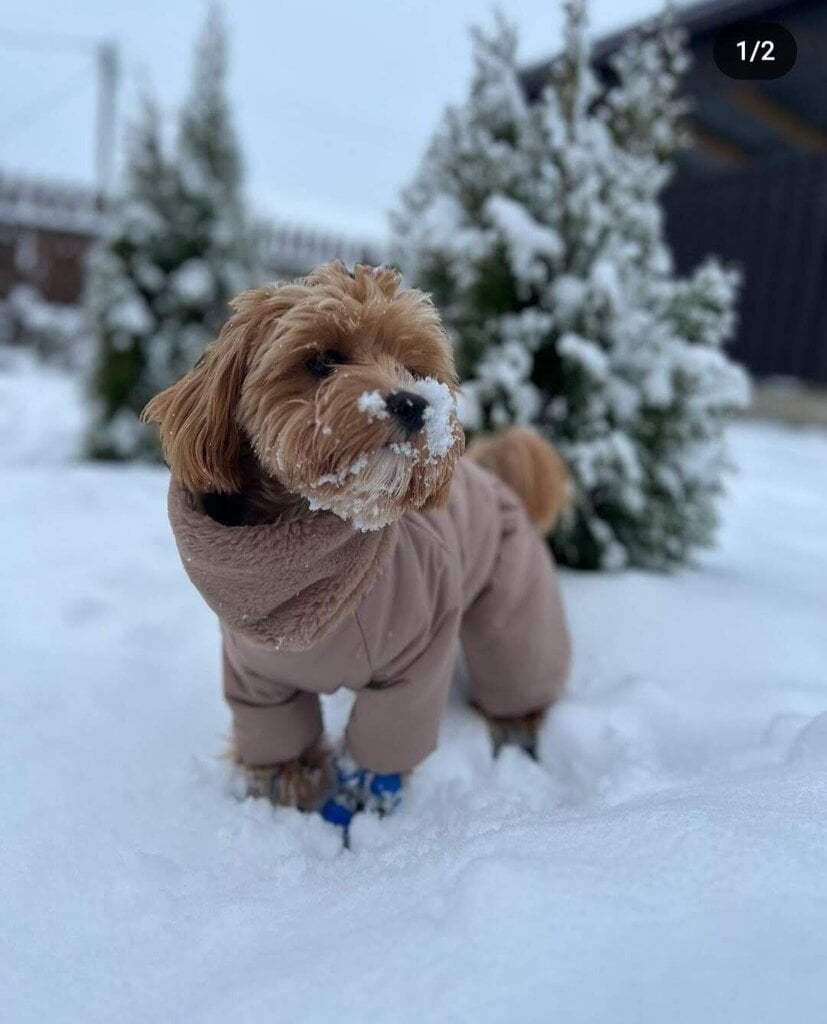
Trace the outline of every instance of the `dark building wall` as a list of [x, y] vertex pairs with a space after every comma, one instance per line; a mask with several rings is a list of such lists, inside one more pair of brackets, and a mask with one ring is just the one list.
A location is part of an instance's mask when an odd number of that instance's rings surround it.
[[0, 174], [0, 299], [4, 299], [15, 284], [26, 284], [36, 289], [47, 302], [62, 305], [76, 305], [82, 297], [86, 256], [100, 230], [101, 219], [99, 198], [93, 190], [63, 183]]
[[[820, 383], [827, 382], [827, 81], [827, 0], [709, 0], [676, 9], [676, 17], [687, 33], [692, 62], [681, 89], [689, 104], [693, 146], [678, 156], [676, 177], [664, 197], [667, 235], [678, 269], [686, 273], [711, 253], [738, 265], [744, 276], [739, 325], [731, 351], [758, 378], [783, 375]], [[782, 78], [765, 82], [730, 80], [713, 63], [713, 44], [720, 29], [741, 21], [781, 23], [793, 33], [799, 50], [795, 67]], [[625, 39], [625, 32], [596, 41], [594, 59], [603, 81], [612, 81], [609, 59]], [[548, 60], [525, 70], [522, 80], [529, 98], [536, 97], [549, 78]]]
[[[710, 251], [739, 265], [744, 277], [739, 326], [731, 351], [756, 377], [791, 376], [816, 383], [827, 383], [827, 3], [821, 0], [748, 0], [700, 4], [686, 13], [693, 62], [684, 82], [695, 144], [679, 158], [676, 178], [665, 198], [668, 237], [680, 270], [688, 270]], [[743, 20], [781, 23], [795, 35], [798, 52], [795, 67], [784, 77], [766, 82], [730, 80], [717, 69], [712, 54], [715, 37], [724, 26]]]
[[85, 258], [93, 242], [91, 238], [63, 232], [44, 231], [37, 234], [37, 266], [32, 281], [46, 302], [63, 305], [74, 305], [80, 301], [83, 293], [84, 281]]
[[0, 224], [0, 300], [4, 299], [16, 284], [25, 284], [34, 288], [47, 303], [72, 306], [81, 303], [84, 287], [86, 258], [95, 240], [92, 234], [25, 225]]
[[11, 227], [0, 225], [0, 300], [6, 296], [16, 280], [17, 275], [16, 260], [16, 232]]
[[740, 268], [743, 278], [738, 330], [730, 351], [759, 378], [781, 375], [827, 384], [827, 156], [783, 158], [739, 172], [701, 178], [685, 176], [667, 190], [664, 204], [668, 234], [679, 271], [689, 271], [711, 252]]
[[[689, 37], [692, 62], [682, 86], [690, 105], [690, 120], [696, 144], [679, 159], [680, 174], [690, 176], [742, 169], [764, 161], [775, 161], [778, 157], [827, 153], [827, 104], [825, 98], [827, 47], [827, 4], [822, 0], [743, 0], [737, 3], [706, 3], [687, 10], [684, 16]], [[720, 29], [740, 21], [782, 23], [793, 35], [798, 46], [795, 66], [783, 77], [767, 81], [737, 81], [724, 76], [713, 61], [713, 46]]]

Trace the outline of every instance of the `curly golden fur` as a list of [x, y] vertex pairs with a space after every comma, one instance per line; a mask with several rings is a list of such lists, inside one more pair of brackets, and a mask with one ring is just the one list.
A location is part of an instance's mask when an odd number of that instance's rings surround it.
[[314, 811], [319, 809], [333, 786], [334, 770], [331, 750], [322, 739], [300, 757], [277, 765], [249, 767], [243, 765], [234, 748], [230, 749], [229, 756], [236, 766], [244, 770], [247, 783], [246, 795], [257, 798], [265, 798], [278, 805], [295, 807], [304, 811]]
[[569, 500], [570, 478], [566, 465], [556, 449], [535, 431], [529, 428], [513, 426], [502, 429], [494, 434], [478, 436], [468, 447], [468, 457], [490, 470], [521, 497], [532, 522], [542, 534], [550, 533]]
[[[174, 476], [195, 494], [242, 496], [241, 522], [253, 522], [304, 514], [312, 507], [328, 508], [345, 518], [356, 503], [362, 521], [375, 528], [394, 521], [407, 511], [440, 507], [447, 499], [453, 468], [465, 445], [458, 423], [450, 451], [438, 459], [429, 457], [422, 432], [411, 434], [395, 417], [372, 418], [359, 409], [359, 397], [377, 391], [381, 396], [416, 388], [417, 381], [427, 377], [456, 391], [457, 382], [450, 343], [429, 297], [414, 289], [402, 289], [400, 275], [392, 269], [357, 266], [351, 275], [340, 262], [320, 267], [299, 282], [244, 291], [232, 304], [234, 313], [197, 365], [180, 381], [153, 399], [144, 410], [144, 420], [159, 423], [164, 453]], [[313, 376], [312, 366], [330, 369], [324, 377]]]

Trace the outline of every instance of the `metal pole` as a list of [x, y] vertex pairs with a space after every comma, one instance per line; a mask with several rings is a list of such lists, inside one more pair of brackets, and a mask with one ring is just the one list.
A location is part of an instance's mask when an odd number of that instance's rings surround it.
[[105, 202], [111, 187], [114, 164], [115, 144], [116, 95], [118, 71], [118, 57], [116, 44], [111, 41], [101, 41], [97, 48], [98, 90], [96, 135], [96, 182], [100, 200]]

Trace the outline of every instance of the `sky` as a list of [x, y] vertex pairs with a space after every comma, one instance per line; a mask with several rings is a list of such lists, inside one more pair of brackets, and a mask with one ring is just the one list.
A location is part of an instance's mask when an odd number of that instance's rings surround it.
[[[225, 0], [224, 9], [230, 32], [229, 90], [246, 166], [248, 196], [256, 212], [269, 218], [371, 238], [385, 234], [387, 213], [412, 174], [445, 106], [465, 96], [471, 68], [468, 26], [492, 23], [494, 7], [486, 0], [315, 0], [312, 4], [279, 0]], [[152, 89], [170, 125], [186, 93], [193, 43], [206, 12], [206, 0], [142, 0], [141, 4], [94, 0], [6, 0], [0, 7], [0, 171], [93, 184], [95, 171], [96, 43], [109, 38], [117, 44], [120, 66], [117, 111], [119, 156], [125, 128], [141, 90]], [[562, 19], [558, 0], [508, 0], [499, 6], [520, 29], [520, 55], [527, 63], [559, 48]], [[661, 0], [591, 0], [592, 31], [599, 35], [658, 12]]]

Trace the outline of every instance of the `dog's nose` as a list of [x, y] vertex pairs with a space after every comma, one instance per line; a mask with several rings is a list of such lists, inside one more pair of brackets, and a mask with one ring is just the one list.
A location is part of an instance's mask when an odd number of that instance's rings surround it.
[[398, 391], [390, 394], [386, 400], [386, 406], [389, 412], [411, 433], [421, 430], [424, 422], [424, 414], [429, 404], [424, 398], [415, 393], [407, 391]]

